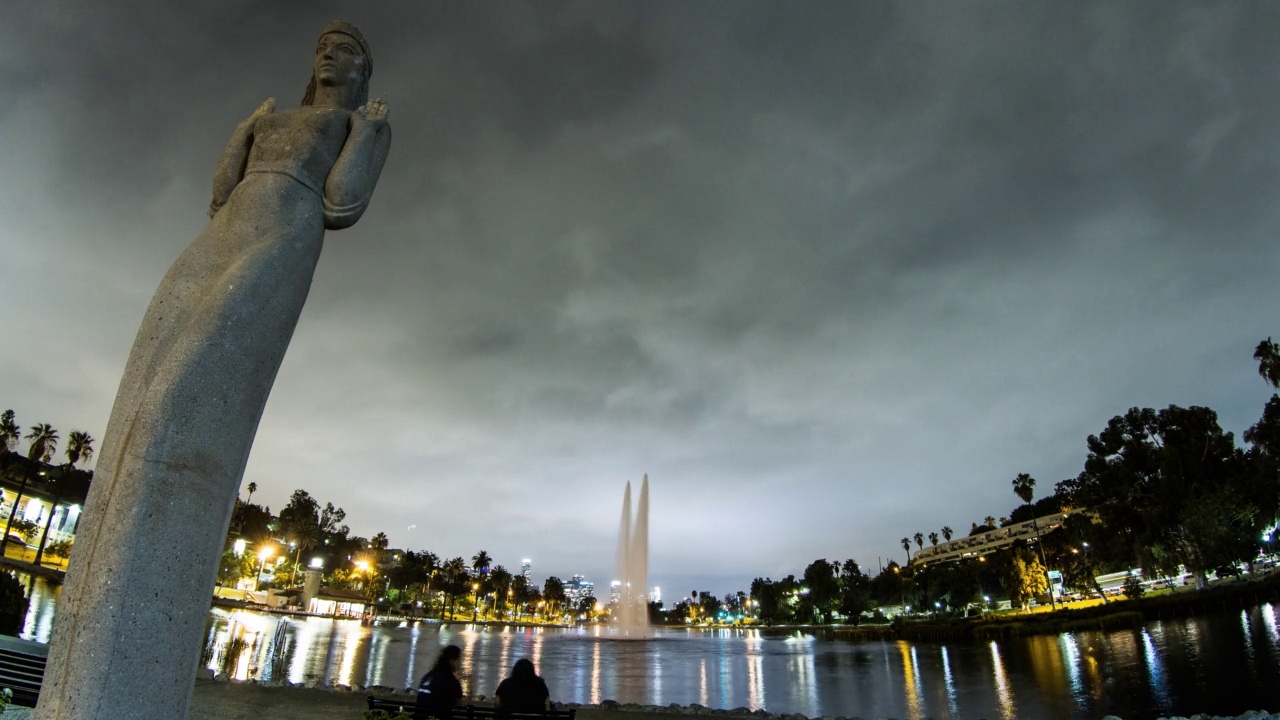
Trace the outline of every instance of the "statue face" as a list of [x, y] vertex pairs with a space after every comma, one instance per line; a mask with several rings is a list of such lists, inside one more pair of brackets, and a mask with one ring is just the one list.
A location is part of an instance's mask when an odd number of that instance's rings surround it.
[[314, 65], [314, 72], [318, 84], [334, 86], [347, 85], [355, 85], [363, 81], [365, 69], [365, 58], [357, 42], [350, 36], [340, 33], [325, 33], [317, 43]]

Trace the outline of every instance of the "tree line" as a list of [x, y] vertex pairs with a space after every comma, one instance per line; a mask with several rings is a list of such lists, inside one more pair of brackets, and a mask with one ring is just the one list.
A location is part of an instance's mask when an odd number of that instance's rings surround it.
[[[314, 558], [320, 561], [325, 587], [360, 591], [373, 604], [411, 614], [460, 619], [486, 617], [503, 620], [517, 618], [546, 619], [582, 609], [569, 606], [563, 582], [552, 575], [540, 588], [500, 565], [483, 549], [471, 556], [469, 567], [464, 557], [445, 558], [429, 550], [390, 550], [387, 536], [382, 531], [369, 538], [352, 535], [344, 523], [346, 511], [327, 502], [323, 506], [305, 490], [297, 489], [277, 516], [270, 509], [250, 502], [258, 486], [248, 483], [248, 500], [237, 503], [218, 579], [229, 586], [246, 577], [255, 577], [263, 570], [263, 549], [277, 549], [273, 578], [266, 585], [284, 588], [297, 586]], [[233, 538], [243, 538], [254, 550], [237, 555]]]
[[[1021, 502], [1006, 516], [972, 523], [970, 537], [1073, 509], [1085, 511], [1068, 515], [1056, 531], [1042, 535], [1037, 525], [1034, 544], [1020, 540], [996, 552], [949, 562], [912, 562], [911, 548], [923, 549], [926, 536], [935, 547], [941, 537], [950, 542], [955, 532], [947, 525], [938, 532], [909, 534], [899, 541], [908, 557], [905, 566], [892, 561], [873, 578], [863, 573], [852, 559], [840, 563], [816, 560], [799, 577], [754, 580], [749, 594], [763, 622], [825, 623], [837, 615], [852, 623], [874, 606], [897, 605], [932, 613], [965, 613], [1001, 597], [1022, 608], [1049, 589], [1048, 568], [1060, 571], [1066, 587], [1094, 590], [1105, 599], [1096, 577], [1137, 567], [1148, 579], [1175, 576], [1184, 567], [1201, 589], [1211, 573], [1219, 577], [1238, 575], [1243, 565], [1249, 572], [1261, 552], [1271, 553], [1280, 505], [1280, 397], [1274, 394], [1264, 405], [1260, 419], [1243, 433], [1243, 448], [1219, 424], [1216, 412], [1206, 407], [1133, 408], [1112, 418], [1098, 434], [1086, 438], [1086, 456], [1081, 473], [1056, 483], [1053, 493], [1035, 501], [1036, 478], [1022, 472], [1012, 479], [1013, 491]], [[1280, 388], [1280, 347], [1269, 338], [1254, 349], [1259, 375], [1274, 388]], [[1129, 594], [1142, 592], [1131, 584]]]

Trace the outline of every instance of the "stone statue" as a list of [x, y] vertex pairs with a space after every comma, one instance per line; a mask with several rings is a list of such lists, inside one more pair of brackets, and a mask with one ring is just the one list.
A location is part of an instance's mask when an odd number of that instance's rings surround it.
[[209, 225], [170, 267], [149, 306], [131, 352], [109, 422], [60, 601], [36, 717], [46, 720], [186, 719], [214, 581], [233, 506], [264, 405], [306, 299], [327, 229], [351, 227], [366, 209], [390, 148], [387, 104], [367, 98], [373, 60], [364, 37], [352, 24], [339, 21], [325, 27], [316, 46], [312, 78], [300, 107], [278, 111], [270, 98], [234, 130], [215, 172]]

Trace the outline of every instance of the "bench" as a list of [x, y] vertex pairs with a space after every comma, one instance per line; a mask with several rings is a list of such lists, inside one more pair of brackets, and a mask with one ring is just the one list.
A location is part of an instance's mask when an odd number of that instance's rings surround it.
[[46, 658], [5, 648], [0, 648], [0, 688], [9, 688], [13, 694], [11, 701], [15, 706], [35, 707], [45, 671]]
[[[493, 706], [467, 705], [465, 706], [454, 706], [451, 720], [512, 720], [576, 720], [576, 709], [560, 710], [553, 709], [543, 713], [499, 713]], [[402, 713], [414, 714], [416, 699], [400, 699], [380, 698], [370, 695], [368, 701], [368, 710], [381, 710], [393, 713]]]

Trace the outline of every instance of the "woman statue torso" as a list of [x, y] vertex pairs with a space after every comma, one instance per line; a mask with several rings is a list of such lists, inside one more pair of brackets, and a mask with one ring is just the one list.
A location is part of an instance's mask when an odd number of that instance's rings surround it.
[[253, 179], [251, 175], [265, 173], [280, 173], [290, 176], [313, 191], [317, 199], [323, 199], [324, 184], [348, 136], [351, 112], [343, 108], [309, 106], [266, 114], [255, 121], [253, 131], [253, 143], [248, 155], [244, 183]]

